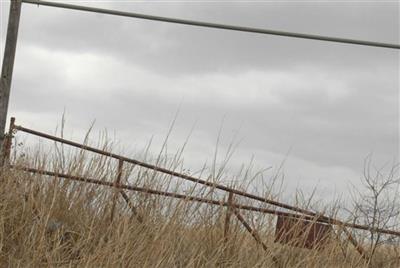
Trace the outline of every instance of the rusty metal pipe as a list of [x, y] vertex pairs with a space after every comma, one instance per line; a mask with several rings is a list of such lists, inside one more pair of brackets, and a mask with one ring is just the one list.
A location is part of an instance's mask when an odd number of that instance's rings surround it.
[[289, 217], [335, 225], [369, 231], [377, 232], [377, 233], [400, 236], [400, 232], [396, 231], [378, 228], [372, 228], [368, 226], [342, 222], [337, 220], [333, 221], [329, 221], [322, 218], [314, 218], [306, 215], [302, 215], [284, 212], [270, 209], [250, 206], [208, 199], [180, 194], [150, 189], [134, 186], [122, 184], [115, 186], [114, 182], [101, 181], [82, 177], [47, 171], [39, 170], [34, 168], [20, 167], [11, 164], [10, 167], [16, 169], [38, 174], [69, 179], [76, 181], [91, 183], [111, 187], [115, 187], [123, 189], [164, 196], [181, 199], [189, 201], [193, 201], [215, 205], [258, 212], [275, 215]]
[[116, 185], [114, 182], [96, 180], [79, 176], [75, 176], [56, 172], [40, 170], [38, 169], [13, 165], [9, 166], [15, 169], [37, 174], [73, 180], [73, 181], [77, 181], [95, 184], [114, 188], [118, 188], [123, 190], [127, 190], [140, 192], [181, 199], [189, 201], [193, 201], [215, 205], [240, 209], [259, 212], [269, 214], [280, 215], [290, 217], [299, 218], [307, 220], [316, 220], [309, 216], [290, 213], [275, 210], [264, 208], [250, 206], [227, 202], [197, 197], [181, 194], [145, 188], [131, 185], [121, 184]]

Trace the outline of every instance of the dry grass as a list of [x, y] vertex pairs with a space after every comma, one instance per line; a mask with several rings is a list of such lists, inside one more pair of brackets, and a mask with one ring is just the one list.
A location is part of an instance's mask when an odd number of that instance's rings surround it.
[[[274, 218], [270, 216], [243, 212], [244, 216], [259, 233], [268, 248], [265, 252], [233, 216], [228, 242], [224, 242], [223, 231], [226, 208], [203, 205], [198, 203], [139, 193], [127, 193], [138, 210], [144, 221], [140, 223], [117, 193], [117, 204], [113, 221], [110, 220], [112, 202], [116, 192], [109, 188], [30, 174], [5, 168], [0, 173], [0, 266], [5, 267], [184, 267], [362, 267], [367, 266], [365, 262], [349, 243], [342, 239], [333, 239], [320, 250], [309, 250], [273, 243]], [[73, 153], [59, 147], [51, 149], [57, 153], [51, 155], [38, 149], [31, 153], [20, 154], [13, 160], [20, 164], [34, 166], [49, 170], [61, 170], [65, 173], [78, 174], [97, 179], [111, 180], [115, 177], [117, 165], [115, 161], [81, 152]], [[177, 192], [188, 192], [194, 195], [209, 198], [227, 198], [222, 193], [199, 186], [191, 187], [184, 183], [178, 183], [175, 179], [136, 167], [125, 165], [123, 180], [133, 184]], [[375, 267], [399, 267], [397, 247], [380, 247], [369, 265]], [[158, 157], [157, 164], [174, 169], [179, 169], [179, 156], [170, 161], [163, 157]], [[241, 185], [235, 185], [243, 190], [253, 178], [247, 170]], [[270, 184], [260, 191], [267, 197], [273, 197]], [[242, 203], [262, 205], [241, 199], [237, 199]], [[221, 172], [218, 178], [210, 177], [214, 181], [223, 177]]]

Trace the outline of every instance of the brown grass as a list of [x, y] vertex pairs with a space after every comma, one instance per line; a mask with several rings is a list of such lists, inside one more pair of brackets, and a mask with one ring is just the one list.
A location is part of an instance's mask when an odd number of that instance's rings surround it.
[[[114, 220], [110, 220], [112, 201], [116, 192], [109, 188], [31, 174], [5, 168], [0, 175], [0, 267], [365, 267], [367, 264], [345, 239], [333, 239], [320, 250], [308, 250], [274, 243], [274, 226], [275, 220], [273, 216], [242, 212], [244, 216], [259, 233], [268, 250], [264, 251], [233, 215], [228, 242], [224, 242], [223, 232], [226, 208], [203, 205], [198, 203], [139, 193], [127, 193], [145, 222], [140, 223], [121, 197], [117, 194], [117, 203]], [[115, 178], [117, 165], [115, 161], [81, 152], [69, 153], [57, 148], [55, 155], [50, 156], [42, 150], [32, 150], [36, 153], [16, 154], [15, 162], [24, 165], [29, 165], [49, 170], [61, 170], [65, 173], [84, 175], [94, 179], [111, 180]], [[194, 195], [209, 198], [226, 198], [225, 194], [198, 186], [190, 186], [184, 183], [178, 183], [175, 179], [136, 167], [124, 166], [124, 180], [132, 184], [177, 192], [188, 192]], [[397, 248], [386, 246], [382, 246], [368, 265], [373, 267], [399, 267]], [[159, 157], [157, 163], [168, 168], [179, 169], [179, 161]], [[261, 190], [265, 196], [272, 197], [271, 185], [265, 185], [266, 189]], [[235, 187], [243, 189], [248, 183], [248, 178], [243, 178], [243, 182]], [[261, 206], [244, 199], [237, 199], [242, 203]]]

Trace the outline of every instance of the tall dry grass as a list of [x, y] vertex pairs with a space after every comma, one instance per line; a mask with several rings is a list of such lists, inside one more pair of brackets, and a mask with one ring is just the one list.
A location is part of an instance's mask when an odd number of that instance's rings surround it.
[[[274, 243], [274, 216], [242, 211], [243, 216], [258, 233], [267, 247], [266, 251], [259, 245], [233, 215], [228, 240], [224, 240], [224, 223], [226, 208], [135, 192], [126, 192], [141, 218], [141, 223], [115, 189], [40, 175], [4, 168], [0, 175], [0, 267], [367, 267], [399, 267], [398, 246], [386, 245], [379, 247], [371, 260], [367, 263], [343, 236], [333, 237], [322, 249], [310, 250]], [[58, 145], [48, 147], [41, 146], [31, 149], [23, 147], [15, 149], [12, 161], [18, 165], [29, 166], [97, 179], [113, 181], [116, 175], [117, 161], [82, 151], [70, 150]], [[131, 165], [124, 165], [122, 182], [172, 192], [185, 193], [205, 198], [226, 199], [226, 194], [213, 189], [185, 183], [174, 178]], [[172, 157], [162, 154], [152, 160], [146, 151], [142, 158], [161, 166], [184, 172], [181, 165], [182, 149]], [[244, 168], [231, 186], [245, 191], [257, 176], [266, 176], [261, 172], [252, 172], [250, 168]], [[266, 197], [277, 199], [274, 186], [279, 185], [278, 176], [273, 176], [267, 184], [258, 187], [258, 193]], [[208, 178], [213, 181], [221, 181], [224, 177], [225, 161], [218, 168], [214, 167]], [[236, 202], [266, 207], [267, 205], [236, 197]], [[100, 147], [110, 150], [112, 144], [104, 141]], [[113, 220], [111, 214], [113, 200], [117, 200]], [[336, 206], [325, 209], [326, 213], [335, 214]], [[298, 205], [309, 206], [310, 202], [306, 197]], [[206, 170], [191, 175], [207, 177]]]

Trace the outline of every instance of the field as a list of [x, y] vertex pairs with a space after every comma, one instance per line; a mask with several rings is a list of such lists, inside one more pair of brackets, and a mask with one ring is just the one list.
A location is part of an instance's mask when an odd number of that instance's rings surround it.
[[[241, 211], [241, 215], [257, 233], [265, 248], [260, 245], [235, 217], [231, 218], [229, 231], [225, 232], [226, 207], [217, 206], [145, 193], [125, 191], [133, 210], [114, 188], [34, 174], [6, 167], [1, 171], [0, 204], [0, 262], [2, 267], [180, 267], [381, 267], [399, 267], [398, 244], [381, 243], [382, 238], [375, 244], [365, 239], [365, 234], [354, 232], [365, 252], [365, 256], [360, 255], [339, 228], [322, 247], [314, 249], [307, 249], [274, 242], [274, 232], [276, 216], [252, 212]], [[48, 150], [38, 147], [34, 149], [21, 148], [13, 157], [13, 162], [21, 166], [34, 166], [44, 170], [59, 170], [68, 174], [78, 174], [104, 181], [113, 181], [117, 172], [117, 162], [103, 156], [92, 155], [82, 151], [65, 150], [61, 147], [56, 146]], [[132, 165], [125, 165], [122, 170], [122, 182], [153, 189], [186, 194], [209, 199], [228, 198], [215, 189], [183, 183], [172, 177]], [[158, 165], [179, 171], [181, 155], [177, 154], [172, 159], [161, 155], [155, 160]], [[239, 184], [231, 186], [237, 189], [246, 190], [260, 173], [245, 170]], [[275, 176], [259, 191], [266, 197], [278, 200], [279, 196], [273, 192], [273, 185], [278, 183], [279, 177]], [[335, 204], [323, 209], [332, 216], [339, 210]], [[296, 205], [304, 207], [313, 203], [304, 197], [299, 199]], [[239, 197], [235, 201], [248, 205], [261, 205]], [[215, 178], [209, 177], [214, 183], [224, 177], [223, 167]], [[110, 145], [106, 143], [101, 147], [108, 150]]]

